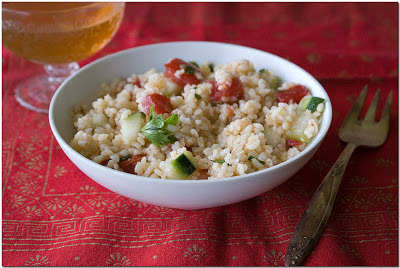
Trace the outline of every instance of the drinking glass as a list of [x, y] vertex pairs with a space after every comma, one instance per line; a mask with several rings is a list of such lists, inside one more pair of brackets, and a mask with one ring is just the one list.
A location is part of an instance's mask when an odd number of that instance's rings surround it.
[[112, 2], [97, 3], [71, 2], [66, 3], [60, 2], [4, 2], [2, 8], [2, 36], [3, 44], [7, 49], [29, 61], [44, 65], [45, 75], [32, 77], [18, 85], [16, 89], [16, 98], [21, 105], [38, 112], [47, 113], [50, 101], [55, 91], [66, 78], [79, 69], [78, 61], [88, 58], [103, 48], [115, 36], [123, 17], [126, 3]]

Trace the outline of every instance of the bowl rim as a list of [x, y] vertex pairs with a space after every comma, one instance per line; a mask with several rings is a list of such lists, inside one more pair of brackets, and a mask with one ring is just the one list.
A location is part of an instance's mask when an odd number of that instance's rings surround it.
[[[89, 2], [88, 4], [80, 6], [63, 9], [53, 10], [37, 10], [31, 11], [23, 10], [12, 8], [2, 6], [2, 11], [10, 13], [13, 13], [23, 15], [45, 15], [43, 14], [51, 15], [64, 14], [68, 13], [86, 11], [91, 9], [95, 9], [99, 7], [105, 6], [109, 3], [105, 2], [98, 2], [100, 3], [93, 2]], [[122, 2], [120, 2], [124, 5], [126, 4]]]
[[[121, 176], [131, 180], [139, 180], [151, 183], [176, 184], [206, 184], [215, 183], [236, 182], [239, 180], [245, 180], [261, 174], [271, 172], [284, 167], [289, 164], [298, 160], [323, 141], [329, 130], [332, 120], [332, 105], [329, 96], [324, 88], [316, 78], [299, 66], [279, 56], [262, 50], [246, 46], [228, 43], [207, 41], [177, 41], [173, 42], [164, 42], [139, 46], [122, 50], [100, 58], [82, 67], [75, 73], [69, 77], [63, 82], [55, 93], [51, 101], [49, 109], [49, 121], [52, 132], [60, 146], [68, 150], [81, 161], [86, 165], [102, 169], [106, 172]], [[253, 52], [269, 54], [269, 56], [278, 58], [285, 63], [301, 70], [304, 74], [308, 75], [313, 82], [320, 86], [326, 96], [325, 107], [323, 113], [327, 113], [324, 126], [307, 146], [304, 150], [294, 157], [283, 162], [268, 168], [247, 174], [224, 178], [201, 180], [188, 180], [166, 179], [155, 178], [142, 176], [128, 173], [103, 166], [83, 156], [76, 151], [62, 138], [55, 125], [54, 120], [54, 114], [55, 102], [63, 87], [79, 73], [91, 68], [100, 62], [109, 60], [112, 58], [137, 51], [151, 49], [166, 46], [173, 46], [175, 45], [207, 45], [226, 46], [247, 49]]]

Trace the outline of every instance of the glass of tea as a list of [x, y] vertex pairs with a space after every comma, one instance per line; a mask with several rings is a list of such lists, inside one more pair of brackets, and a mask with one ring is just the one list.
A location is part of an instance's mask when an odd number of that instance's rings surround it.
[[107, 45], [116, 33], [124, 16], [125, 3], [113, 2], [105, 2], [101, 3], [89, 2], [2, 2], [2, 38], [3, 44], [7, 49], [29, 61], [44, 65], [45, 75], [33, 77], [19, 84], [16, 89], [16, 97], [19, 103], [25, 107], [40, 112], [47, 113], [52, 96], [61, 83], [74, 72], [78, 70], [79, 66], [77, 62], [93, 55]]

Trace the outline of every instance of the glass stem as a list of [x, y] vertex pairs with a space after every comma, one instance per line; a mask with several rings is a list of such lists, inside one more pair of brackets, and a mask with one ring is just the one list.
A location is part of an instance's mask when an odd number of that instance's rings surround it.
[[45, 64], [44, 67], [45, 70], [48, 75], [48, 80], [51, 85], [52, 85], [52, 89], [55, 91], [62, 82], [71, 75], [79, 69], [79, 67], [78, 63], [74, 62], [73, 63], [63, 64]]

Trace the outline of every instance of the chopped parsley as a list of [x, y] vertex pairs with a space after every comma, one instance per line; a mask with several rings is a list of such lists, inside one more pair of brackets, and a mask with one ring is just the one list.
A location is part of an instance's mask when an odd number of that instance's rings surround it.
[[184, 67], [186, 68], [184, 70], [186, 75], [187, 74], [194, 74], [195, 72], [195, 70], [192, 66], [188, 65]]
[[177, 114], [172, 115], [164, 121], [161, 115], [157, 115], [155, 111], [154, 112], [154, 107], [151, 107], [149, 116], [149, 120], [147, 123], [140, 131], [148, 140], [160, 148], [162, 145], [174, 143], [178, 139], [173, 135], [171, 133], [171, 125], [176, 126], [179, 119]]
[[212, 107], [216, 107], [218, 104], [218, 102], [211, 101], [210, 103]]
[[[214, 160], [212, 161], [221, 165], [226, 162], [224, 161], [226, 160], [222, 159], [220, 160]], [[233, 166], [232, 165], [228, 163], [227, 165], [229, 166]]]
[[202, 98], [199, 94], [195, 93], [195, 97], [198, 101], [199, 100]]
[[127, 155], [120, 158], [119, 162], [122, 162], [127, 160], [132, 157], [131, 156], [130, 154]]
[[267, 70], [264, 69], [261, 69], [260, 68], [259, 73], [263, 73]]
[[252, 159], [256, 159], [257, 161], [263, 165], [265, 165], [265, 162], [256, 158], [252, 156], [249, 156], [248, 160], [251, 161]]
[[211, 64], [208, 65], [210, 66], [208, 66], [211, 72], [214, 72], [214, 66], [211, 62]]
[[198, 62], [193, 61], [189, 61], [189, 63], [197, 67], [198, 68], [200, 68], [198, 64], [196, 63]]

